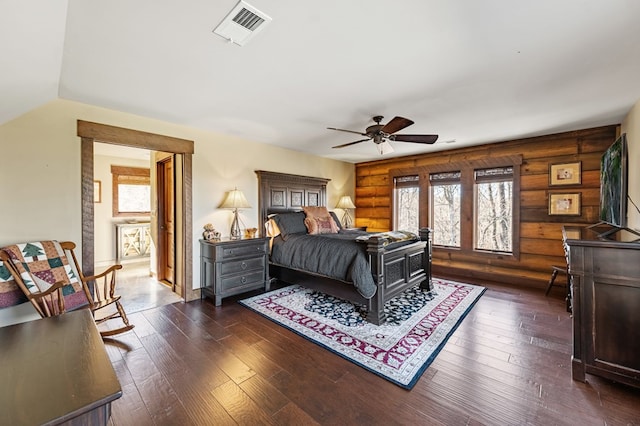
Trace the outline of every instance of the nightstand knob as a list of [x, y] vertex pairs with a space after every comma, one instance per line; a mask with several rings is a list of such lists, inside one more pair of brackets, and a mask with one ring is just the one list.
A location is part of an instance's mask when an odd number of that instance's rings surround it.
[[241, 269], [245, 270], [247, 267], [246, 261], [245, 263], [244, 260], [241, 264]]
[[247, 280], [245, 276], [242, 276], [241, 279], [241, 283], [244, 284], [245, 284]]

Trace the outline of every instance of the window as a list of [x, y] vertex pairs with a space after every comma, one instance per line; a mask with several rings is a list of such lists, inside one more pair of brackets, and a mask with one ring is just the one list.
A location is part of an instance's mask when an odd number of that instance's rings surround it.
[[418, 233], [419, 229], [419, 175], [409, 176], [396, 177], [394, 180], [394, 195], [395, 217], [394, 230], [403, 230]]
[[148, 216], [150, 213], [150, 201], [151, 197], [150, 178], [150, 171], [146, 168], [141, 168], [117, 166], [112, 165], [111, 169], [113, 185], [113, 216]]
[[494, 168], [475, 170], [475, 216], [474, 233], [475, 249], [499, 252], [512, 252], [512, 239], [513, 173], [513, 167]]
[[429, 175], [431, 197], [429, 217], [430, 219], [430, 225], [433, 231], [433, 243], [437, 245], [452, 247], [460, 247], [460, 228], [461, 194], [460, 171], [435, 173]]
[[519, 189], [521, 156], [505, 156], [457, 163], [437, 164], [392, 172], [394, 179], [393, 208], [395, 229], [415, 230], [427, 226], [432, 229], [432, 241], [436, 249], [456, 250], [468, 253], [478, 253], [484, 255], [504, 255], [519, 256]]

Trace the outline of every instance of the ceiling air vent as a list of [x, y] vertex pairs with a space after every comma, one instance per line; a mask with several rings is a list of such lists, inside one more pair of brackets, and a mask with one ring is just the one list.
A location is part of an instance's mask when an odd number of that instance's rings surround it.
[[240, 1], [214, 30], [213, 32], [230, 41], [241, 46], [245, 44], [256, 34], [260, 31], [271, 21], [270, 17], [243, 1]]

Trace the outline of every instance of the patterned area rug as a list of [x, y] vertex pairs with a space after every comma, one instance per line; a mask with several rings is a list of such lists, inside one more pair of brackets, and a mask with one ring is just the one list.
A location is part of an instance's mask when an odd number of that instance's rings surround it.
[[379, 326], [368, 323], [364, 320], [365, 311], [364, 307], [351, 304], [340, 299], [299, 286], [290, 286], [240, 301], [245, 306], [263, 315], [277, 323], [404, 388], [411, 389], [442, 348], [460, 323], [486, 289], [482, 287], [438, 279], [434, 279], [435, 291], [430, 294], [423, 292], [417, 288], [411, 289], [386, 304], [387, 322]]

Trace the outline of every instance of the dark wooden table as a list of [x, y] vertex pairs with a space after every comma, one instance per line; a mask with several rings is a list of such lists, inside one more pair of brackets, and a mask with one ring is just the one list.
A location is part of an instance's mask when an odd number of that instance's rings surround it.
[[56, 425], [60, 424], [83, 425], [104, 425], [108, 423], [111, 411], [111, 402], [122, 396], [122, 391], [94, 321], [89, 310], [85, 309], [63, 315], [0, 328], [0, 425]]

